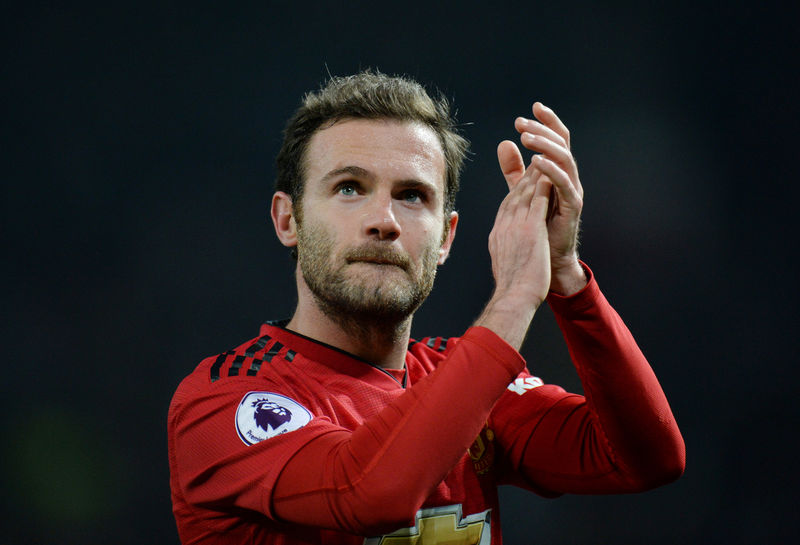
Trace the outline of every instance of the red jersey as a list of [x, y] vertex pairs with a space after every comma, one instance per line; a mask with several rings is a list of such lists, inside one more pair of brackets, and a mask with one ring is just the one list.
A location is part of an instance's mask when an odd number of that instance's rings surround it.
[[677, 478], [684, 466], [683, 442], [660, 386], [627, 329], [591, 279], [585, 289], [570, 297], [549, 296], [587, 395], [570, 394], [531, 375], [517, 352], [487, 328], [473, 327], [458, 339], [431, 338], [410, 342], [404, 373], [384, 370], [356, 357], [273, 324], [263, 325], [259, 336], [228, 352], [206, 359], [180, 385], [170, 405], [168, 431], [173, 508], [182, 543], [247, 543], [404, 544], [409, 543], [501, 544], [497, 489], [498, 484], [516, 484], [550, 497], [565, 493], [611, 493], [643, 490]]

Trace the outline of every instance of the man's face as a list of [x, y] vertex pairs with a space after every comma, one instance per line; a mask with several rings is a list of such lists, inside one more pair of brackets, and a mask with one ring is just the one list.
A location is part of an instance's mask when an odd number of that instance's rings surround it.
[[330, 316], [354, 319], [401, 320], [411, 315], [431, 291], [437, 267], [447, 257], [457, 219], [455, 214], [446, 219], [443, 213], [445, 160], [438, 137], [431, 129], [420, 124], [385, 120], [344, 120], [319, 131], [312, 138], [306, 152], [305, 185], [302, 201], [302, 220], [297, 223], [298, 261], [302, 277], [320, 308]]

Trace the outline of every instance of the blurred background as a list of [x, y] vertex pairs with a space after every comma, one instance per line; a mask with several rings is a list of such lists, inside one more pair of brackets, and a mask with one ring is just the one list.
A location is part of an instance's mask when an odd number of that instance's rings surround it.
[[[492, 289], [486, 240], [505, 186], [495, 160], [497, 142], [516, 136], [512, 123], [537, 99], [552, 106], [570, 128], [586, 194], [581, 252], [607, 296], [629, 325], [663, 384], [687, 443], [687, 474], [674, 484], [643, 495], [545, 499], [503, 488], [503, 527], [507, 544], [782, 542], [797, 535], [798, 334], [797, 245], [797, 12], [760, 3], [712, 2], [611, 2], [601, 7], [579, 0], [564, 8], [534, 1], [485, 3], [267, 2], [235, 8], [170, 2], [90, 5], [22, 2], [2, 18], [2, 111], [3, 375], [0, 405], [4, 542], [48, 544], [178, 544], [170, 503], [166, 449], [166, 411], [176, 385], [200, 360], [253, 337], [262, 321], [290, 316], [295, 302], [291, 259], [275, 238], [267, 215], [281, 130], [302, 95], [332, 74], [343, 75], [368, 67], [411, 76], [451, 97], [472, 147], [457, 205], [461, 218], [453, 256], [441, 270], [433, 295], [416, 316], [414, 335], [459, 336], [478, 314]], [[534, 374], [581, 391], [550, 310], [538, 313], [524, 353]]]

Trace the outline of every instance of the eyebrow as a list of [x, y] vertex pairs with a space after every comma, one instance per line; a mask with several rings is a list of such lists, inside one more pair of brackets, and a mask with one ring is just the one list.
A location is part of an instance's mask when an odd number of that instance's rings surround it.
[[322, 181], [325, 182], [343, 174], [348, 174], [356, 177], [372, 179], [375, 176], [370, 172], [360, 167], [352, 165], [347, 166], [330, 171], [323, 176]]

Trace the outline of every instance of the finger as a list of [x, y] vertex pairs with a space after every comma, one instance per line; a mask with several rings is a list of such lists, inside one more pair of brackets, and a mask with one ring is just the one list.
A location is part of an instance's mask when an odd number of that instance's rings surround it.
[[547, 216], [550, 204], [552, 185], [548, 180], [543, 178], [536, 185], [533, 193], [531, 197], [528, 219], [535, 221], [545, 221]]
[[581, 191], [577, 165], [571, 153], [567, 148], [563, 147], [544, 137], [526, 132], [521, 135], [521, 141], [525, 148], [542, 153], [549, 159], [553, 160], [557, 164], [568, 174], [572, 184], [580, 191]]
[[502, 201], [498, 211], [498, 221], [505, 223], [513, 223], [520, 208], [524, 208], [527, 204], [523, 206], [521, 202], [528, 202], [530, 197], [525, 195], [526, 190], [530, 189], [531, 183], [530, 176], [523, 175], [514, 187], [509, 190], [509, 192]]
[[502, 217], [499, 223], [504, 226], [521, 225], [528, 217], [532, 199], [536, 188], [536, 183], [530, 175], [525, 175], [519, 181], [516, 186], [512, 189], [504, 200], [502, 208]]
[[548, 139], [559, 145], [568, 149], [568, 145], [564, 138], [553, 130], [540, 122], [522, 117], [518, 117], [515, 121], [515, 129], [521, 134], [526, 132], [539, 135]]
[[528, 168], [529, 174], [533, 182], [533, 183], [537, 183], [545, 175], [537, 167], [534, 161], [530, 161], [532, 162]]
[[558, 195], [552, 182], [543, 172], [540, 176], [540, 181], [546, 184], [545, 187], [549, 188], [549, 200], [546, 220], [548, 223], [557, 211], [558, 205]]
[[560, 209], [569, 208], [575, 210], [580, 210], [582, 206], [582, 195], [572, 183], [567, 174], [556, 163], [542, 155], [538, 155], [534, 157], [534, 163], [552, 183], [556, 191]]
[[522, 156], [520, 151], [515, 143], [506, 139], [498, 145], [497, 151], [498, 161], [506, 181], [509, 189], [513, 189], [522, 177], [526, 170]]
[[529, 206], [535, 190], [536, 184], [536, 180], [532, 175], [532, 173], [527, 172], [519, 181], [511, 193], [513, 197], [512, 204], [513, 204], [515, 213], [518, 214], [520, 210], [526, 211]]
[[541, 122], [562, 137], [566, 143], [567, 148], [571, 147], [569, 131], [566, 126], [555, 113], [553, 110], [539, 102], [535, 102], [532, 109], [535, 117]]

